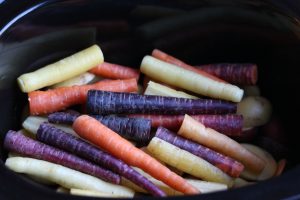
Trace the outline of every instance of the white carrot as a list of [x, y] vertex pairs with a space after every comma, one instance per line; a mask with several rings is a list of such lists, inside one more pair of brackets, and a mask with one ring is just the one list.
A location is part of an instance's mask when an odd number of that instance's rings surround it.
[[122, 186], [109, 183], [103, 181], [97, 178], [80, 172], [60, 165], [55, 164], [45, 161], [35, 159], [22, 157], [15, 157], [6, 159], [5, 165], [10, 169], [16, 172], [31, 175], [45, 179], [58, 184], [66, 188], [75, 188], [103, 192], [118, 195], [124, 197], [133, 197], [134, 193], [135, 192], [130, 189]]
[[235, 141], [227, 136], [216, 131], [210, 128], [206, 128], [203, 124], [197, 121], [191, 117], [187, 115], [185, 115], [183, 122], [178, 132], [178, 134], [208, 147], [216, 151], [233, 158], [245, 165], [245, 167], [255, 172], [261, 172], [265, 166], [265, 162], [259, 157], [252, 153]]
[[81, 196], [96, 197], [105, 197], [114, 198], [118, 198], [123, 197], [118, 195], [112, 194], [111, 194], [103, 192], [89, 190], [85, 190], [81, 189], [71, 188], [70, 190], [70, 194], [75, 195]]
[[179, 67], [175, 65], [164, 62], [151, 56], [145, 56], [141, 64], [141, 72], [154, 79], [165, 83], [185, 89], [203, 95], [211, 97], [216, 98], [227, 100], [235, 102], [239, 102], [242, 98], [243, 94], [243, 90], [231, 84], [218, 81], [212, 79], [183, 68]]
[[54, 63], [48, 65], [33, 72], [27, 73], [22, 75], [17, 79], [20, 89], [24, 92], [29, 92], [48, 86], [61, 82], [76, 76], [85, 72], [97, 65], [103, 63], [103, 55], [101, 50], [98, 45], [94, 45], [61, 60]]
[[199, 99], [198, 97], [188, 94], [184, 92], [175, 90], [171, 88], [152, 81], [150, 81], [144, 93], [146, 95], [151, 95], [166, 96], [182, 98]]
[[218, 168], [212, 165], [203, 159], [192, 154], [158, 138], [154, 137], [150, 142], [147, 147], [147, 148], [151, 153], [154, 157], [170, 165], [196, 177], [200, 178], [206, 181], [210, 181], [214, 182], [223, 183], [231, 187], [233, 183], [233, 179]]

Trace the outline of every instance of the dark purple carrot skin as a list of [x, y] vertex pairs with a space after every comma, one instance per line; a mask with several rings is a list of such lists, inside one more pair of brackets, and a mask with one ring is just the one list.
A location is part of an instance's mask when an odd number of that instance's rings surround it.
[[138, 113], [145, 114], [192, 114], [190, 115], [199, 114], [219, 114], [236, 113], [236, 103], [226, 101], [209, 99], [191, 99], [170, 97], [149, 95], [142, 95], [131, 93], [108, 92], [104, 91], [96, 90], [89, 90], [87, 97], [87, 112], [91, 114], [99, 114], [103, 115], [112, 114], [134, 114]]
[[52, 113], [48, 115], [48, 121], [52, 123], [63, 124], [67, 124], [72, 125], [76, 118], [80, 116], [80, 114], [78, 113], [61, 112], [54, 112], [56, 113]]
[[257, 69], [257, 65], [255, 64], [246, 63], [242, 64], [237, 64], [222, 63], [218, 64], [214, 64], [199, 66], [199, 68], [208, 73], [218, 77], [224, 80], [233, 84], [242, 85], [255, 85], [257, 82], [258, 76]]
[[176, 146], [189, 152], [207, 161], [229, 175], [233, 177], [238, 177], [243, 170], [244, 168], [243, 164], [231, 158], [221, 154], [215, 151], [201, 145], [190, 140], [184, 138], [172, 132], [165, 128], [161, 127], [159, 127], [156, 132], [155, 137], [157, 137]]
[[121, 180], [119, 175], [111, 171], [98, 166], [88, 161], [69, 153], [51, 146], [44, 144], [40, 142], [27, 137], [22, 134], [23, 133], [13, 131], [9, 131], [6, 135], [4, 142], [4, 146], [7, 150], [21, 154], [30, 157], [51, 162], [65, 166], [76, 170], [99, 178], [106, 181], [116, 184], [120, 184], [120, 180]]
[[114, 116], [110, 115], [105, 116], [101, 115], [91, 115], [91, 116], [99, 121], [103, 124], [117, 133], [123, 137], [127, 139], [135, 141], [141, 144], [144, 144], [150, 141], [151, 127], [151, 121], [147, 119], [139, 118], [135, 118], [121, 117], [113, 115]]
[[[139, 118], [135, 118], [121, 117], [113, 115], [104, 116], [102, 115], [91, 115], [91, 116], [99, 121], [103, 124], [117, 133], [123, 137], [127, 139], [132, 140], [139, 143], [140, 144], [144, 144], [148, 142], [149, 142], [150, 138], [151, 126], [151, 121], [147, 119]], [[52, 123], [59, 123], [72, 124], [79, 115], [80, 114], [73, 114], [62, 112], [58, 112], [48, 115], [48, 121]]]
[[[191, 115], [194, 119], [202, 123], [207, 127], [209, 127], [219, 132], [229, 136], [234, 136], [238, 137], [243, 135], [242, 131], [243, 125], [243, 116], [241, 115], [232, 114], [229, 114], [225, 115]], [[169, 129], [173, 131], [178, 131], [183, 121], [184, 117], [184, 115], [162, 115], [142, 114], [130, 114], [132, 115], [128, 115], [128, 117], [133, 118], [143, 118], [151, 120], [151, 125], [153, 128], [157, 128], [160, 126]]]
[[109, 154], [104, 152], [98, 148], [88, 143], [77, 137], [67, 133], [61, 130], [56, 128], [48, 123], [42, 123], [39, 128], [36, 136], [37, 140], [41, 141], [50, 145], [60, 148], [84, 158], [92, 161], [119, 174], [148, 191], [155, 196], [166, 196], [166, 194], [150, 181], [135, 170], [125, 163]]

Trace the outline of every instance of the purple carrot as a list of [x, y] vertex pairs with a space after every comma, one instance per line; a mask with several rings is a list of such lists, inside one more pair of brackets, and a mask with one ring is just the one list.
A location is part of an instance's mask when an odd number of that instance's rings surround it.
[[236, 103], [227, 102], [227, 101], [208, 99], [191, 99], [170, 97], [150, 95], [143, 95], [131, 93], [108, 92], [104, 91], [96, 90], [89, 90], [87, 97], [87, 109], [88, 113], [93, 114], [100, 114], [104, 115], [109, 114], [133, 114], [137, 113], [158, 114], [217, 114], [236, 113]]
[[257, 66], [256, 64], [245, 63], [243, 64], [239, 63], [235, 64], [223, 63], [219, 63], [221, 64], [214, 64], [199, 66], [199, 68], [208, 73], [218, 77], [224, 80], [233, 84], [242, 85], [255, 85], [257, 81], [258, 77]]
[[64, 151], [32, 139], [23, 135], [21, 132], [9, 131], [7, 132], [4, 142], [4, 146], [7, 150], [24, 155], [30, 157], [51, 162], [62, 165], [66, 167], [71, 168], [76, 170], [99, 178], [106, 181], [116, 184], [120, 184], [120, 176], [117, 174], [109, 170], [103, 168], [86, 160]]
[[[191, 115], [194, 119], [202, 123], [207, 127], [217, 130], [217, 131], [229, 136], [235, 136], [237, 137], [242, 136], [243, 120], [243, 116], [241, 115], [232, 114], [228, 114], [226, 115]], [[160, 126], [164, 127], [173, 131], [178, 131], [183, 121], [184, 117], [184, 115], [162, 115], [142, 114], [130, 114], [132, 115], [128, 115], [128, 117], [133, 118], [142, 118], [151, 120], [151, 127], [156, 128]]]
[[116, 158], [109, 154], [102, 151], [98, 148], [84, 141], [83, 140], [56, 128], [48, 123], [42, 123], [39, 128], [36, 136], [37, 140], [41, 141], [48, 144], [52, 145], [70, 152], [84, 158], [92, 161], [102, 166], [112, 170], [113, 172], [117, 173], [143, 188], [148, 191], [155, 196], [166, 196], [166, 194], [150, 181], [135, 170], [122, 161]]
[[157, 137], [176, 146], [204, 159], [224, 172], [233, 177], [238, 177], [243, 170], [244, 168], [243, 164], [231, 158], [221, 154], [215, 151], [201, 145], [190, 140], [184, 138], [172, 132], [165, 128], [161, 127], [159, 127], [156, 132], [155, 137]]
[[[104, 116], [100, 115], [91, 115], [91, 116], [99, 121], [103, 124], [117, 133], [123, 137], [127, 139], [135, 141], [141, 144], [145, 144], [146, 143], [150, 140], [151, 122], [150, 120], [141, 118], [135, 118], [121, 117], [113, 115]], [[74, 120], [80, 115], [78, 114], [74, 114], [62, 112], [57, 112], [49, 115], [48, 116], [48, 121], [52, 123], [58, 123], [73, 124]]]
[[52, 123], [61, 124], [67, 124], [72, 125], [76, 118], [80, 116], [80, 114], [78, 113], [61, 112], [60, 112], [55, 112], [48, 115], [48, 121]]

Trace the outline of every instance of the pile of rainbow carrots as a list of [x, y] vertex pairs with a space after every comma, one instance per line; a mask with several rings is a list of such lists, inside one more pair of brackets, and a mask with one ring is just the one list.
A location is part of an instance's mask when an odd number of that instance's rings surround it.
[[[105, 62], [100, 46], [94, 45], [77, 53], [32, 72], [21, 75], [17, 80], [21, 91], [28, 93], [29, 114], [22, 125], [24, 129], [18, 131], [8, 130], [3, 146], [10, 152], [5, 164], [10, 170], [27, 175], [44, 184], [58, 185], [58, 191], [78, 195], [109, 197], [131, 197], [148, 194], [158, 197], [177, 195], [193, 195], [224, 190], [239, 187], [280, 175], [285, 167], [285, 159], [281, 160], [277, 163], [270, 153], [258, 146], [238, 142], [243, 141], [249, 142], [258, 128], [270, 121], [272, 107], [268, 100], [260, 96], [257, 84], [257, 66], [253, 64], [214, 64], [199, 66], [192, 66], [155, 48], [151, 56], [144, 56], [139, 70], [117, 64]], [[137, 84], [142, 82], [143, 86]]]

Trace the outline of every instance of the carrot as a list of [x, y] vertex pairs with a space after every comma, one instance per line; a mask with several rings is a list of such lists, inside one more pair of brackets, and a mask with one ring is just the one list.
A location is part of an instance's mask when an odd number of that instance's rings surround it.
[[219, 64], [212, 64], [200, 66], [199, 67], [198, 69], [200, 69], [206, 72], [222, 79], [233, 84], [242, 85], [255, 85], [257, 82], [258, 77], [257, 66], [256, 64], [246, 63], [239, 63], [235, 64], [225, 63], [221, 63]]
[[142, 61], [140, 67], [141, 72], [153, 79], [159, 81], [166, 83], [170, 85], [179, 87], [198, 94], [214, 98], [222, 99], [237, 102], [241, 101], [243, 94], [243, 90], [236, 86], [231, 84], [218, 81], [212, 79], [205, 76], [169, 63], [162, 61], [151, 56], [145, 56]]
[[[108, 115], [104, 116], [102, 115], [91, 115], [91, 116], [99, 121], [104, 125], [111, 129], [126, 139], [134, 141], [140, 144], [144, 144], [150, 141], [151, 123], [151, 121], [147, 119], [141, 118], [132, 118], [124, 117], [113, 115]], [[72, 125], [73, 123], [79, 115], [78, 113], [72, 114], [73, 113], [61, 112], [56, 112], [48, 115], [48, 121], [52, 123], [64, 124], [68, 124]]]
[[130, 165], [132, 165], [140, 168], [155, 178], [160, 180], [171, 187], [186, 194], [195, 194], [200, 192], [198, 190], [188, 183], [184, 179], [173, 172], [156, 160], [150, 156], [134, 146], [129, 142], [121, 137], [117, 134], [108, 128], [103, 125], [95, 119], [86, 115], [81, 115], [83, 116], [78, 117], [73, 124], [73, 129], [82, 137], [90, 141], [96, 145], [102, 148], [125, 162]]
[[139, 71], [132, 68], [116, 64], [109, 63], [107, 62], [103, 62], [102, 64], [98, 65], [90, 70], [89, 72], [94, 74], [105, 78], [116, 79], [126, 79], [135, 78], [137, 81], [139, 78]]
[[45, 114], [65, 109], [70, 106], [78, 104], [82, 104], [85, 103], [87, 91], [93, 89], [121, 92], [137, 92], [137, 83], [135, 79], [128, 79], [126, 80], [107, 80], [98, 82], [94, 84], [88, 85], [67, 87], [63, 87], [51, 90], [43, 91], [33, 91], [28, 94], [29, 98], [29, 102], [30, 112], [32, 115]]
[[159, 114], [223, 114], [232, 113], [236, 112], [236, 104], [231, 102], [219, 100], [211, 99], [191, 99], [171, 97], [158, 96], [150, 95], [142, 95], [130, 93], [118, 92], [111, 92], [96, 90], [90, 90], [88, 91], [86, 107], [88, 113], [93, 114], [99, 114], [103, 115], [110, 114], [130, 114], [136, 113]]
[[104, 58], [101, 50], [98, 45], [94, 45], [61, 60], [54, 63], [48, 65], [33, 72], [27, 73], [22, 75], [17, 79], [20, 89], [24, 92], [29, 92], [48, 86], [61, 82], [76, 76], [85, 72], [95, 66], [102, 63]]
[[185, 114], [185, 117], [180, 129], [179, 128], [178, 134], [182, 136], [197, 142], [234, 159], [241, 162], [246, 168], [254, 172], [260, 173], [265, 167], [265, 162], [260, 158], [253, 153], [252, 153], [235, 141], [225, 135], [218, 132], [210, 128], [207, 128], [202, 124], [191, 117]]
[[152, 52], [152, 56], [165, 62], [176, 65], [185, 69], [192, 71], [196, 73], [204, 76], [213, 80], [225, 83], [225, 81], [215, 76], [208, 73], [201, 69], [193, 67], [194, 66], [189, 65], [178, 59], [164, 52], [157, 49], [154, 49]]
[[[229, 136], [233, 136], [240, 137], [244, 134], [242, 133], [243, 121], [243, 117], [240, 115], [233, 114], [219, 115], [207, 115], [203, 114], [205, 115], [191, 115], [194, 119], [202, 123], [206, 126], [213, 129], [217, 130], [217, 131]], [[136, 118], [143, 118], [151, 120], [151, 125], [153, 128], [157, 128], [160, 126], [175, 131], [177, 131], [180, 127], [183, 121], [184, 117], [184, 115], [163, 115], [141, 114], [131, 114], [127, 116], [129, 117]]]

